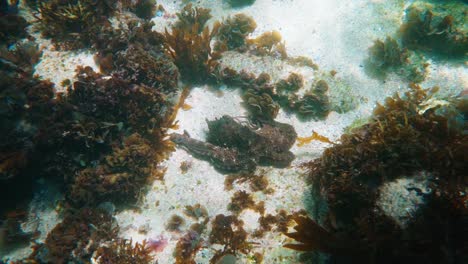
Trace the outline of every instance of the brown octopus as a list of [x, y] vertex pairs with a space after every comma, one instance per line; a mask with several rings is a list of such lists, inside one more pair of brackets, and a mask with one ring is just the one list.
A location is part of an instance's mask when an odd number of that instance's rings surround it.
[[186, 133], [182, 134], [171, 134], [171, 140], [179, 146], [185, 149], [195, 157], [209, 161], [215, 168], [222, 172], [253, 171], [257, 165], [266, 166], [271, 166], [282, 168], [289, 166], [295, 157], [293, 153], [289, 150], [293, 145], [297, 136], [295, 130], [291, 125], [272, 121], [262, 124], [257, 127], [242, 124], [229, 116], [225, 115], [212, 121], [207, 121], [209, 129], [207, 137], [207, 142], [193, 139]]

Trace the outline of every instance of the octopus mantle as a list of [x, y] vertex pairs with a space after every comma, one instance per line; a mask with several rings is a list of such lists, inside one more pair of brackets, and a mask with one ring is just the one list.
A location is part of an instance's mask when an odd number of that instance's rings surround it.
[[209, 129], [206, 142], [191, 138], [187, 133], [181, 134], [171, 134], [171, 140], [179, 146], [185, 149], [194, 156], [201, 159], [209, 161], [215, 168], [222, 172], [253, 171], [257, 165], [266, 166], [271, 166], [282, 168], [289, 166], [294, 159], [293, 153], [289, 150], [293, 145], [296, 139], [297, 135], [294, 129], [291, 125], [274, 121], [263, 124], [257, 129], [247, 125], [243, 125], [230, 116], [225, 115], [219, 119], [211, 121], [207, 121]]

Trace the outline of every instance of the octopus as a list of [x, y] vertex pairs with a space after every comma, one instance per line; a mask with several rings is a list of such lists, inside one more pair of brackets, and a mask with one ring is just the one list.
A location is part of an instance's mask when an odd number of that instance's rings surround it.
[[191, 138], [187, 132], [180, 134], [174, 133], [170, 135], [171, 140], [179, 147], [184, 149], [197, 158], [209, 161], [218, 171], [225, 172], [253, 172], [258, 165], [263, 166], [271, 166], [279, 168], [284, 168], [289, 166], [296, 156], [289, 150], [296, 141], [297, 134], [294, 128], [290, 125], [274, 121], [264, 122], [258, 125], [247, 124], [236, 121], [233, 117], [225, 115], [220, 118], [212, 121], [207, 121], [209, 131], [208, 132], [206, 142]]

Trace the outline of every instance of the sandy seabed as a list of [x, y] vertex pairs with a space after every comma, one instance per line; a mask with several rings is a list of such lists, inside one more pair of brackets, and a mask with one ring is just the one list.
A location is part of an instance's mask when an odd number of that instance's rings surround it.
[[[331, 112], [326, 120], [302, 122], [292, 115], [280, 111], [276, 121], [292, 124], [300, 137], [310, 136], [314, 130], [334, 141], [338, 140], [344, 129], [356, 120], [369, 117], [376, 103], [397, 92], [405, 92], [409, 85], [398, 76], [392, 75], [384, 82], [371, 79], [364, 73], [363, 62], [373, 41], [394, 34], [399, 27], [404, 14], [405, 0], [257, 0], [252, 6], [232, 10], [222, 0], [197, 0], [198, 5], [212, 9], [212, 22], [241, 12], [253, 17], [258, 26], [253, 36], [258, 35], [266, 31], [278, 30], [286, 43], [288, 53], [292, 56], [308, 56], [319, 66], [322, 73], [336, 71], [337, 88], [331, 85], [331, 93], [335, 93], [336, 97], [351, 97], [359, 104], [355, 109], [343, 114]], [[168, 168], [163, 181], [155, 181], [137, 205], [142, 209], [138, 212], [129, 210], [117, 213], [116, 218], [121, 229], [120, 235], [136, 242], [160, 236], [167, 238], [169, 243], [163, 252], [157, 254], [158, 264], [174, 263], [173, 250], [178, 239], [183, 233], [167, 232], [165, 226], [172, 214], [183, 215], [184, 206], [199, 203], [206, 207], [210, 217], [220, 214], [231, 214], [226, 208], [233, 193], [238, 190], [247, 190], [247, 184], [236, 184], [230, 192], [224, 189], [225, 175], [218, 172], [207, 162], [196, 159], [182, 149], [177, 149], [163, 165]], [[304, 194], [307, 190], [303, 180], [303, 171], [297, 167], [302, 162], [319, 157], [328, 144], [316, 141], [301, 147], [295, 146], [290, 150], [297, 156], [291, 167], [284, 169], [262, 167], [256, 168], [268, 176], [269, 186], [275, 190], [273, 194], [253, 193], [255, 201], [265, 201], [266, 213], [274, 214], [281, 209], [291, 212], [304, 208]], [[227, 86], [215, 87], [200, 86], [193, 89], [185, 102], [193, 108], [178, 113], [179, 128], [176, 132], [181, 133], [185, 130], [195, 139], [204, 140], [207, 129], [206, 121], [226, 115], [245, 116], [247, 111], [241, 105], [240, 91]], [[35, 73], [56, 83], [59, 91], [61, 80], [73, 79], [75, 66], [86, 65], [97, 69], [91, 51], [61, 52], [52, 50], [50, 43], [45, 41], [42, 61], [37, 65]], [[465, 65], [457, 66], [431, 61], [429, 76], [421, 85], [425, 87], [441, 86], [443, 95], [454, 95], [468, 88], [468, 71]], [[245, 58], [231, 54], [232, 58], [224, 58], [224, 63], [238, 69], [245, 69], [256, 73], [267, 72], [274, 78], [283, 78], [293, 71], [303, 74], [306, 88], [319, 76], [310, 70], [296, 68], [286, 63], [273, 60], [267, 61], [254, 58]], [[287, 237], [277, 233], [269, 233], [261, 240], [248, 239], [257, 243], [253, 251], [264, 254], [264, 263], [295, 263], [297, 253], [280, 247]], [[42, 234], [39, 241], [44, 240], [47, 234], [60, 220], [54, 211], [44, 209], [43, 203], [52, 203], [57, 196], [36, 194], [49, 199], [33, 199], [30, 210], [38, 217], [25, 223], [24, 229], [38, 227]], [[247, 232], [252, 231], [257, 227], [258, 212], [244, 211], [240, 216]], [[182, 6], [181, 1], [160, 0], [157, 4], [162, 4], [168, 13], [175, 14]], [[197, 263], [208, 263], [214, 251], [204, 247], [197, 256]], [[161, 30], [172, 22], [170, 18], [154, 17], [155, 29]], [[22, 257], [28, 254], [29, 249], [18, 249], [4, 258]], [[192, 164], [187, 172], [182, 175], [180, 166], [183, 161]], [[249, 263], [248, 256], [240, 256], [239, 263]], [[182, 230], [186, 230], [193, 223], [187, 218]], [[144, 236], [138, 232], [143, 228], [148, 232]]]

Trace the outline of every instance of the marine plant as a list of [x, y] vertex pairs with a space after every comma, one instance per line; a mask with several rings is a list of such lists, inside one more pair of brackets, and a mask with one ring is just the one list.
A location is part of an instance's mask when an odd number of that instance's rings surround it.
[[198, 251], [202, 248], [204, 240], [201, 235], [204, 231], [206, 229], [206, 225], [208, 220], [200, 224], [196, 224], [192, 225], [190, 229], [177, 241], [176, 247], [174, 251], [175, 261], [176, 264], [196, 264], [195, 257]]
[[210, 15], [208, 9], [192, 8], [190, 3], [184, 9], [182, 13], [178, 13], [179, 21], [172, 28], [170, 34], [167, 28], [164, 35], [164, 47], [167, 53], [173, 60], [177, 66], [184, 80], [193, 81], [205, 81], [209, 79], [213, 70], [217, 63], [216, 61], [219, 57], [218, 53], [212, 51], [211, 44], [212, 39], [217, 35], [220, 24], [215, 22], [211, 30], [208, 26], [204, 26]]
[[438, 3], [433, 5], [427, 4], [415, 3], [407, 7], [405, 21], [400, 28], [401, 39], [404, 46], [410, 49], [427, 51], [433, 53], [449, 57], [466, 56], [468, 49], [468, 37], [466, 27], [466, 10], [464, 10], [464, 4], [454, 4], [450, 3], [444, 4]]
[[71, 211], [66, 214], [62, 222], [56, 225], [48, 235], [44, 243], [38, 246], [30, 258], [41, 263], [65, 263], [74, 262], [78, 263], [88, 261], [96, 250], [101, 246], [101, 243], [108, 242], [117, 237], [119, 228], [112, 216], [104, 210], [88, 208], [84, 208], [76, 211]]
[[126, 0], [124, 1], [120, 1], [123, 7], [123, 8], [128, 9], [132, 12], [136, 14], [139, 18], [146, 19], [150, 19], [154, 16], [155, 16], [156, 11], [163, 10], [163, 6], [157, 4], [156, 0]]
[[30, 196], [33, 179], [30, 173], [25, 173], [33, 161], [38, 159], [34, 157], [40, 141], [41, 130], [47, 126], [47, 117], [51, 115], [55, 104], [54, 99], [54, 86], [51, 82], [39, 79], [33, 75], [33, 69], [40, 55], [36, 45], [29, 42], [15, 45], [15, 49], [9, 50], [3, 47], [0, 48], [0, 133], [2, 140], [0, 144], [0, 196], [5, 203], [0, 211], [11, 209], [15, 207], [15, 203]]
[[104, 0], [92, 1], [94, 0], [75, 0], [71, 1], [54, 0], [50, 1], [38, 1], [38, 14], [37, 18], [39, 22], [42, 33], [45, 37], [52, 39], [58, 48], [69, 49], [75, 49], [79, 48], [90, 47], [93, 42], [94, 37], [99, 34], [101, 27], [108, 22], [107, 17], [115, 11], [114, 3]]
[[264, 120], [273, 120], [277, 115], [279, 111], [279, 104], [274, 101], [270, 94], [266, 92], [253, 89], [248, 89], [243, 93], [242, 98], [244, 102], [244, 105], [253, 119]]
[[113, 263], [118, 264], [149, 264], [154, 262], [154, 258], [151, 254], [151, 249], [148, 244], [146, 240], [144, 240], [140, 243], [138, 242], [134, 243], [131, 239], [117, 239], [100, 247], [96, 250], [93, 257], [96, 263], [103, 264], [109, 264]]
[[217, 41], [215, 45], [215, 50], [231, 50], [244, 47], [246, 43], [247, 36], [253, 32], [257, 27], [256, 23], [253, 18], [242, 13], [240, 13], [226, 19], [221, 23], [217, 36]]
[[245, 191], [242, 190], [240, 191], [235, 192], [231, 199], [231, 201], [228, 205], [228, 210], [232, 212], [236, 215], [238, 215], [243, 211], [247, 209], [251, 209], [251, 210], [259, 212], [261, 214], [263, 214], [265, 210], [263, 202], [255, 203], [251, 194], [250, 194]]
[[[460, 238], [455, 232], [467, 233], [461, 227], [467, 212], [466, 196], [465, 152], [467, 148], [467, 135], [460, 126], [450, 125], [456, 116], [446, 114], [441, 104], [427, 104], [438, 88], [425, 90], [413, 84], [403, 98], [398, 95], [387, 98], [384, 105], [377, 105], [369, 123], [353, 129], [349, 134], [342, 135], [340, 142], [325, 150], [322, 157], [303, 165], [309, 170], [308, 180], [312, 184], [311, 191], [323, 198], [328, 206], [328, 212], [318, 220], [330, 236], [351, 239], [357, 247], [332, 255], [332, 260], [340, 261], [339, 255], [354, 256], [357, 262], [371, 258], [377, 262], [419, 262], [443, 261], [449, 258], [461, 258], [467, 255]], [[381, 194], [380, 187], [389, 182], [404, 178], [413, 178], [423, 174], [431, 190], [425, 193], [419, 191], [425, 201], [413, 212], [409, 212], [409, 225], [401, 226], [385, 212], [386, 209], [377, 205], [377, 200]], [[298, 241], [312, 239], [313, 234], [307, 234], [312, 227], [298, 227]], [[307, 249], [323, 251], [330, 244], [314, 244]], [[298, 218], [298, 225], [309, 225], [310, 221], [303, 218]], [[461, 97], [454, 99], [452, 107], [458, 107], [460, 101], [467, 101]], [[306, 243], [325, 243], [327, 240], [317, 241], [312, 240]], [[451, 227], [447, 228], [447, 223], [452, 223]]]
[[397, 41], [393, 38], [387, 37], [385, 41], [377, 40], [374, 43], [369, 49], [369, 56], [365, 63], [366, 72], [371, 76], [381, 79], [385, 79], [389, 71], [390, 72], [394, 72], [402, 75], [407, 79], [413, 82], [418, 83], [423, 81], [427, 74], [427, 68], [430, 63], [425, 62], [423, 56], [410, 51], [405, 48], [401, 48]]
[[212, 222], [212, 228], [209, 237], [209, 242], [212, 244], [217, 244], [223, 246], [223, 248], [217, 251], [213, 257], [211, 258], [210, 263], [215, 263], [219, 260], [224, 256], [228, 255], [236, 255], [240, 253], [245, 254], [249, 253], [251, 247], [247, 241], [247, 232], [243, 228], [243, 222], [235, 216], [227, 216], [220, 214], [216, 215]]
[[23, 17], [16, 14], [7, 13], [3, 14], [0, 11], [0, 45], [6, 44], [7, 46], [13, 44], [18, 40], [24, 38], [28, 36], [26, 29], [29, 24]]
[[310, 90], [303, 95], [295, 105], [295, 110], [297, 114], [300, 118], [307, 119], [315, 118], [316, 119], [325, 119], [330, 111], [330, 103], [329, 98], [327, 94], [329, 88], [327, 83], [323, 80], [320, 80], [313, 84]]
[[256, 1], [254, 0], [226, 0], [227, 3], [232, 7], [241, 7], [253, 4]]
[[97, 38], [94, 46], [98, 51], [95, 58], [101, 69], [105, 73], [117, 75], [121, 78], [136, 84], [143, 84], [168, 93], [176, 91], [179, 78], [179, 72], [169, 56], [164, 53], [163, 46], [164, 39], [163, 35], [151, 29], [154, 23], [150, 22], [145, 22], [135, 23], [131, 22], [121, 29], [104, 28]]
[[285, 48], [285, 44], [281, 42], [282, 38], [280, 33], [277, 30], [265, 32], [256, 38], [247, 40], [247, 43], [252, 46], [259, 55], [265, 55], [272, 54], [276, 50], [283, 59], [287, 59], [287, 56]]
[[279, 80], [276, 84], [276, 89], [277, 93], [282, 94], [280, 93], [288, 91], [295, 92], [297, 91], [304, 86], [304, 79], [302, 75], [293, 72], [285, 79]]

